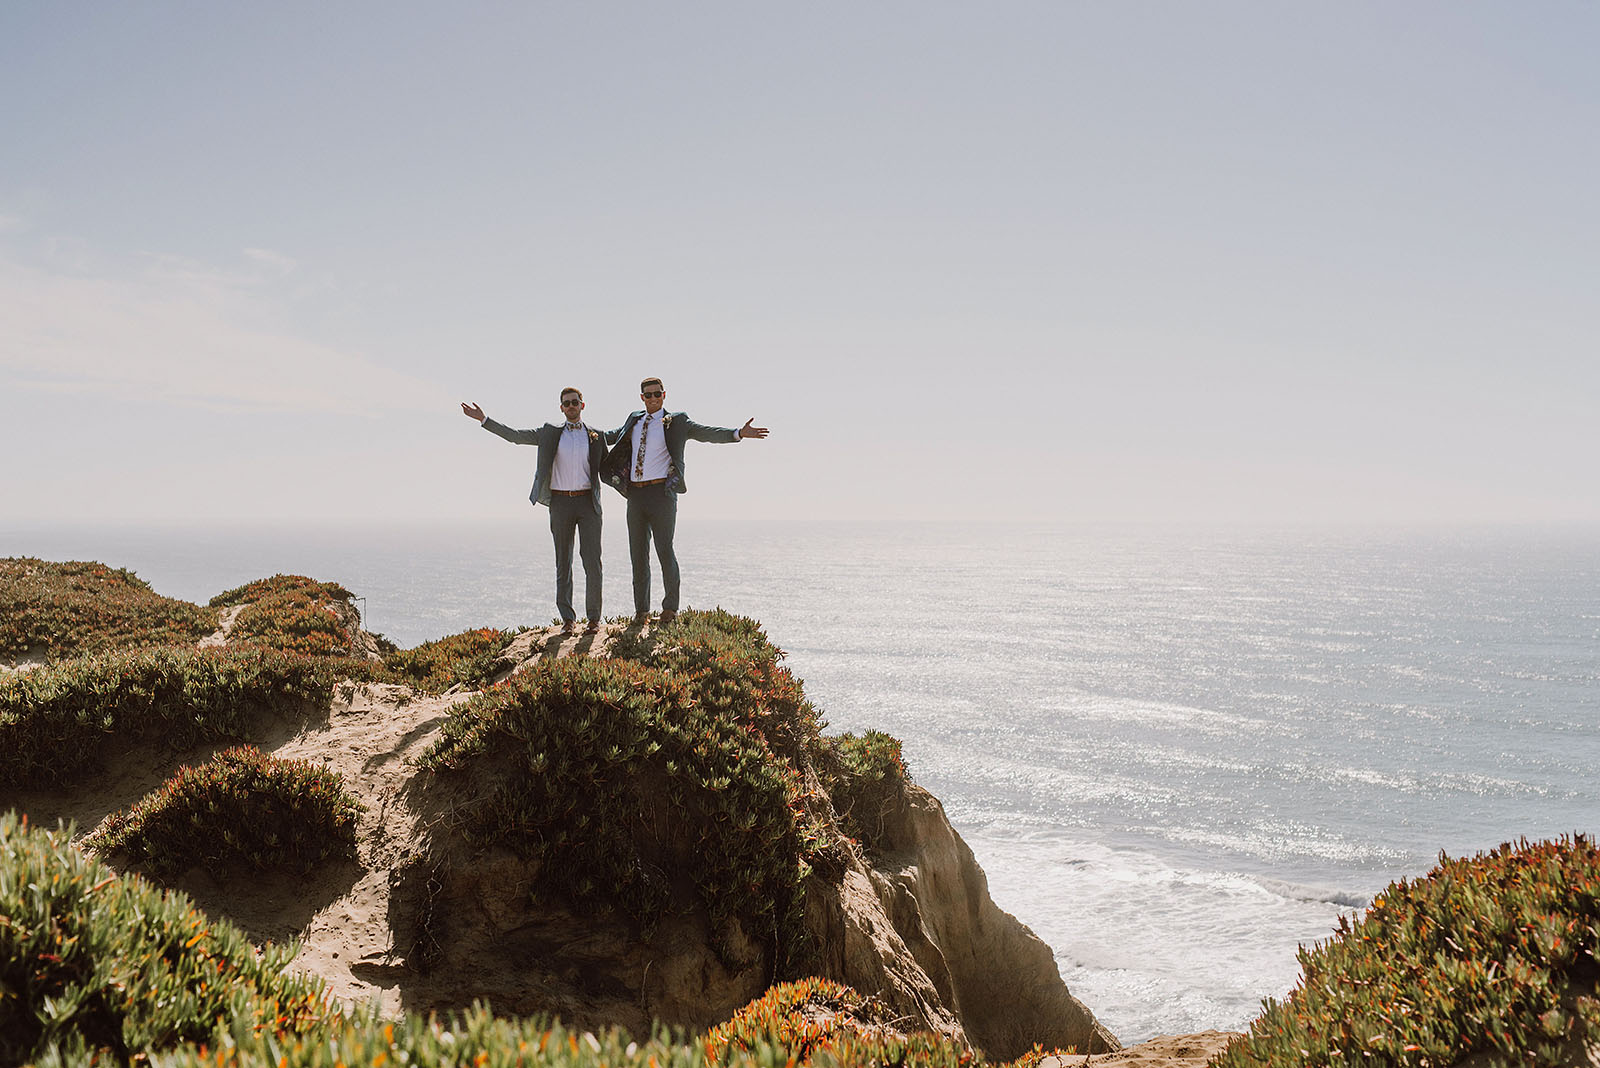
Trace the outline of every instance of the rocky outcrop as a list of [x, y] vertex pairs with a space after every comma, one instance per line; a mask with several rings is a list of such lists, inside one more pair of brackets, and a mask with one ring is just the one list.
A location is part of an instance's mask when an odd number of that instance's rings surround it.
[[[616, 915], [583, 913], [550, 902], [534, 906], [537, 870], [505, 849], [474, 855], [442, 840], [397, 875], [390, 916], [401, 967], [395, 974], [402, 1006], [420, 1010], [445, 1009], [481, 999], [510, 1014], [553, 1013], [580, 1027], [620, 1024], [641, 1034], [655, 1021], [702, 1030], [720, 1022], [764, 991], [775, 978], [772, 940], [733, 924], [715, 933], [687, 893], [647, 939]], [[882, 840], [892, 848], [873, 858], [854, 850], [837, 873], [813, 875], [806, 884], [805, 922], [816, 957], [813, 971], [883, 1000], [907, 1030], [930, 1030], [979, 1049], [992, 1061], [1014, 1059], [1036, 1044], [1097, 1054], [1121, 1048], [1116, 1040], [1066, 988], [1048, 946], [991, 900], [981, 868], [932, 795], [907, 782], [887, 817]], [[686, 838], [661, 858], [668, 869], [693, 864], [693, 843]], [[448, 824], [448, 814], [434, 814], [433, 821]]]
[[863, 991], [875, 991], [926, 1029], [962, 1036], [993, 1060], [1014, 1059], [1039, 1042], [1047, 1049], [1073, 1047], [1085, 1054], [1120, 1049], [1117, 1040], [1063, 984], [1050, 948], [1015, 918], [997, 907], [988, 894], [987, 880], [971, 851], [949, 823], [937, 798], [908, 782], [886, 815], [873, 862], [853, 864], [832, 899], [815, 902], [823, 921], [817, 938], [829, 950], [823, 973]]

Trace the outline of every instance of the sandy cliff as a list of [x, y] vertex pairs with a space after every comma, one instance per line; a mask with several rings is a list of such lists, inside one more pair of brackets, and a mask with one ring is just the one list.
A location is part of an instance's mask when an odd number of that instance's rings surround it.
[[[510, 1014], [554, 1013], [584, 1027], [616, 1023], [644, 1033], [655, 1020], [697, 1028], [717, 1023], [758, 995], [776, 978], [771, 941], [761, 932], [710, 929], [704, 911], [668, 915], [647, 940], [615, 917], [531, 904], [534, 869], [509, 850], [473, 852], [446, 834], [453, 815], [448, 801], [410, 762], [431, 744], [453, 707], [471, 693], [426, 697], [400, 686], [346, 683], [311, 721], [265, 724], [257, 746], [278, 756], [313, 760], [340, 772], [362, 804], [357, 858], [305, 877], [246, 878], [219, 884], [197, 870], [179, 882], [209, 911], [233, 918], [259, 939], [300, 938], [299, 964], [325, 978], [336, 996], [356, 1000], [376, 997], [391, 1011], [465, 1006], [479, 998]], [[995, 1060], [1017, 1057], [1035, 1043], [1098, 1052], [1117, 1049], [1117, 1041], [1064, 986], [1048, 947], [989, 899], [985, 876], [933, 797], [909, 783], [888, 817], [876, 857], [847, 848], [837, 871], [814, 874], [805, 884], [804, 914], [818, 973], [882, 998], [910, 1029], [930, 1029], [971, 1044]], [[166, 753], [148, 747], [120, 755], [90, 789], [59, 796], [40, 790], [19, 800], [35, 820], [75, 819], [83, 831], [152, 788], [180, 762], [204, 760], [209, 751]], [[507, 667], [524, 668], [544, 657], [599, 652], [614, 636], [563, 638], [552, 631], [526, 633]], [[690, 851], [674, 859], [685, 866], [696, 862]]]

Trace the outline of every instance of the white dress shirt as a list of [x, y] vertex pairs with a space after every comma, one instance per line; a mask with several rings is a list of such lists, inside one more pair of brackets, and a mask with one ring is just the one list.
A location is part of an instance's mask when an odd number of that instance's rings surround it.
[[588, 430], [582, 425], [568, 423], [562, 432], [551, 475], [551, 489], [572, 492], [591, 488]]
[[[667, 478], [670, 472], [671, 458], [667, 447], [663, 423], [666, 413], [664, 409], [655, 413], [642, 416], [636, 422], [631, 433], [630, 448], [629, 478], [634, 481], [648, 481]], [[645, 452], [642, 475], [636, 468], [641, 433], [645, 436]]]

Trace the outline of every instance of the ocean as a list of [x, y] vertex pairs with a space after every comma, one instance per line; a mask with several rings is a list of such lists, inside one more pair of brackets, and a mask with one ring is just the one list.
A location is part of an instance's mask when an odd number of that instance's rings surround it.
[[[1328, 938], [1340, 913], [1359, 913], [1387, 882], [1424, 875], [1441, 853], [1468, 854], [1508, 841], [1600, 829], [1600, 529], [1253, 529], [699, 521], [688, 508], [678, 528], [686, 605], [724, 608], [760, 619], [835, 731], [881, 729], [901, 738], [913, 778], [937, 795], [985, 868], [994, 898], [1052, 946], [1067, 984], [1124, 1042], [1208, 1028], [1243, 1029], [1267, 996], [1284, 996], [1298, 977], [1297, 946]], [[405, 646], [474, 626], [541, 625], [554, 616], [550, 542], [542, 511], [515, 525], [306, 528], [0, 527], [0, 554], [97, 560], [135, 570], [161, 593], [195, 601], [276, 571], [337, 580], [361, 596], [367, 625]], [[607, 612], [631, 613], [625, 529], [618, 513], [606, 531]]]

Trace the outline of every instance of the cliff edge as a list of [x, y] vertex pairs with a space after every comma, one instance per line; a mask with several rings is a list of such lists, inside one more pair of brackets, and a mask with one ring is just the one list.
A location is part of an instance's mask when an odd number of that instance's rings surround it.
[[[934, 798], [909, 780], [892, 738], [825, 738], [820, 719], [755, 622], [720, 613], [687, 613], [670, 627], [609, 624], [591, 636], [535, 628], [511, 637], [462, 684], [428, 689], [385, 680], [383, 642], [363, 633], [349, 611], [328, 613], [350, 638], [331, 645], [355, 676], [328, 686], [325, 699], [256, 709], [229, 737], [190, 742], [149, 732], [103, 742], [87, 777], [6, 785], [6, 803], [39, 825], [70, 819], [86, 834], [164, 789], [181, 766], [201, 765], [226, 745], [246, 740], [273, 759], [302, 761], [337, 774], [358, 805], [353, 849], [306, 872], [193, 867], [160, 879], [187, 892], [208, 912], [235, 921], [258, 941], [299, 939], [297, 965], [323, 978], [338, 998], [379, 1001], [386, 1011], [459, 1009], [481, 1000], [511, 1015], [555, 1014], [572, 1026], [649, 1031], [655, 1021], [702, 1030], [723, 1021], [778, 982], [811, 974], [838, 981], [881, 1001], [901, 1029], [935, 1031], [996, 1061], [1018, 1057], [1035, 1045], [1094, 1053], [1119, 1049], [1117, 1041], [1064, 986], [1048, 947], [990, 899], [984, 874]], [[252, 618], [250, 602], [225, 608], [198, 655], [219, 655], [238, 643], [233, 620]], [[127, 869], [149, 867], [113, 851], [107, 859]]]

